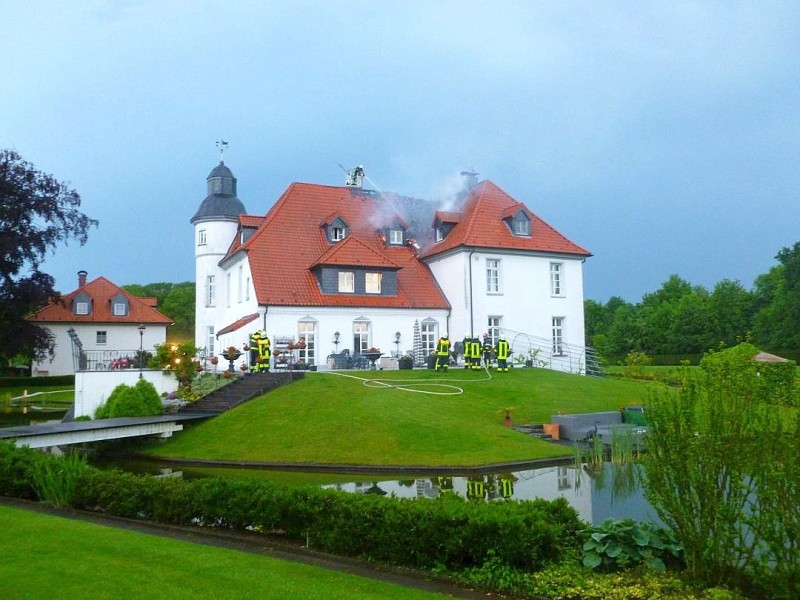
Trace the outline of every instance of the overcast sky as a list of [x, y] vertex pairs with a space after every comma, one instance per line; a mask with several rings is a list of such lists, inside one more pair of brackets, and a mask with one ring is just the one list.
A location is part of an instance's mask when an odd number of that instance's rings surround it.
[[659, 288], [672, 272], [711, 289], [721, 278], [738, 279], [746, 287], [775, 264], [774, 254], [800, 238], [800, 2], [588, 2], [352, 1], [219, 2], [152, 0], [55, 2], [0, 0], [0, 50], [4, 59], [0, 98], [0, 148], [12, 148], [40, 169], [70, 183], [83, 197], [82, 211], [101, 222], [84, 247], [61, 247], [45, 266], [63, 293], [75, 289], [80, 268], [118, 284], [186, 281], [194, 278], [192, 217], [206, 193], [206, 176], [220, 159], [215, 140], [230, 141], [224, 160], [238, 178], [239, 196], [251, 214], [264, 214], [293, 181], [342, 185], [346, 168], [361, 164], [379, 189], [433, 200], [446, 196], [464, 168], [491, 180], [593, 255], [585, 264], [585, 297], [603, 301], [616, 294], [632, 302]]

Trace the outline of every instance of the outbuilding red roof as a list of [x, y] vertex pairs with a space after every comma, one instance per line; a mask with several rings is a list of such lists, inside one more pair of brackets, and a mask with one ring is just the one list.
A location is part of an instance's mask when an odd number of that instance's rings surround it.
[[[491, 181], [486, 180], [473, 187], [464, 202], [460, 218], [445, 239], [425, 249], [422, 258], [431, 257], [459, 247], [518, 250], [560, 254], [571, 254], [583, 256], [591, 256], [590, 252], [569, 240], [532, 212], [523, 204], [514, 199]], [[531, 219], [531, 236], [514, 235], [505, 220], [515, 214], [522, 209]], [[450, 213], [437, 213], [437, 218], [451, 222], [457, 221]]]
[[[115, 323], [172, 324], [173, 321], [158, 311], [155, 307], [155, 298], [140, 298], [132, 295], [103, 277], [99, 277], [66, 295], [62, 296], [61, 300], [52, 302], [29, 317], [28, 320], [43, 323], [67, 322], [82, 323]], [[80, 292], [85, 292], [92, 300], [92, 307], [91, 314], [85, 315], [74, 314], [73, 307], [73, 300]], [[112, 315], [111, 300], [120, 293], [127, 298], [129, 305], [129, 314], [122, 316]]]

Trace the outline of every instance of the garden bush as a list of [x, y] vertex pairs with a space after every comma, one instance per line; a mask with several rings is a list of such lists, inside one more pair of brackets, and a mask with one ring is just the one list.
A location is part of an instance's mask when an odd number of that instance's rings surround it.
[[100, 405], [95, 412], [95, 419], [159, 415], [163, 413], [162, 403], [160, 397], [152, 383], [142, 379], [133, 386], [121, 384], [115, 388], [109, 396], [106, 402]]

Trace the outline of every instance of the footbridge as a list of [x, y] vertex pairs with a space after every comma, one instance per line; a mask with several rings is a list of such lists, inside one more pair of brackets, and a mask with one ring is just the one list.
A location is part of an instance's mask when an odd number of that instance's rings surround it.
[[27, 446], [33, 448], [41, 448], [125, 438], [146, 436], [167, 438], [177, 431], [182, 431], [184, 423], [208, 418], [213, 415], [206, 413], [187, 413], [141, 417], [116, 418], [91, 421], [75, 421], [0, 428], [0, 440], [10, 440], [18, 446]]

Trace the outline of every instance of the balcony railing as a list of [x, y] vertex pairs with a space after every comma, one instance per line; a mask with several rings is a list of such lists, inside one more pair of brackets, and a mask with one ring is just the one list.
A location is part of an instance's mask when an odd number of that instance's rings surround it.
[[90, 350], [81, 352], [78, 361], [78, 370], [83, 371], [103, 371], [125, 369], [137, 369], [146, 367], [146, 356], [143, 357], [139, 350]]

